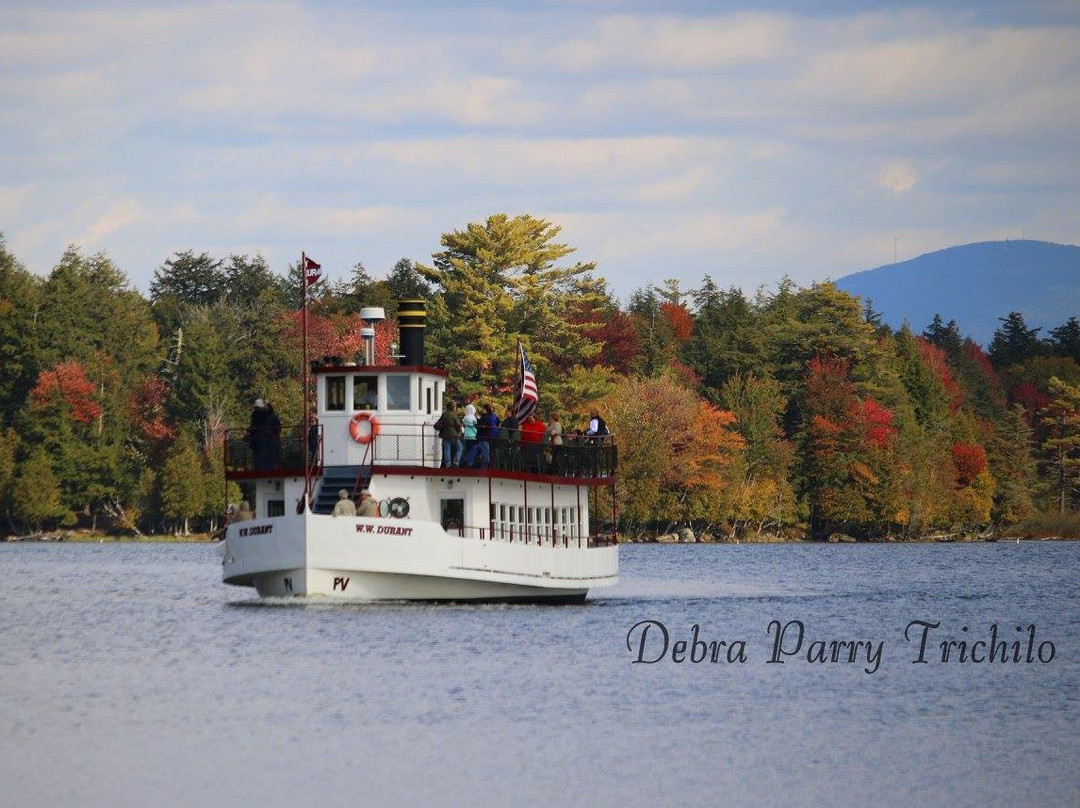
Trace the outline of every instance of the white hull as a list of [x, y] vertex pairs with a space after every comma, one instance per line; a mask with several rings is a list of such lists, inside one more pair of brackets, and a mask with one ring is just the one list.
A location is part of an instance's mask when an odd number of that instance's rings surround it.
[[223, 548], [223, 578], [226, 583], [254, 587], [261, 596], [317, 596], [339, 600], [582, 600], [591, 588], [613, 585], [617, 580], [617, 547], [588, 547], [585, 541], [549, 544], [535, 540], [531, 543], [462, 537], [448, 534], [437, 522], [408, 519], [335, 517], [310, 513], [237, 523], [229, 526]]

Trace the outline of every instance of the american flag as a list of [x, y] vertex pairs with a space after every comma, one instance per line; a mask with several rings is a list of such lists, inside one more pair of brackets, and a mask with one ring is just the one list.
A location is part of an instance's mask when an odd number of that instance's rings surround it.
[[528, 359], [523, 346], [519, 341], [520, 367], [521, 373], [517, 395], [514, 406], [514, 415], [520, 422], [533, 412], [538, 402], [538, 390], [533, 366]]

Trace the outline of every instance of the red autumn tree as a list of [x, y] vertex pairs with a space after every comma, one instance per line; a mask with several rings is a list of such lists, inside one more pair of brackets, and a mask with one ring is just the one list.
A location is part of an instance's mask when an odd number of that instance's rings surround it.
[[129, 397], [129, 408], [133, 422], [138, 430], [150, 441], [171, 441], [176, 434], [175, 425], [169, 422], [166, 411], [166, 403], [169, 391], [165, 382], [156, 376], [149, 376], [142, 381]]
[[641, 350], [641, 338], [632, 316], [617, 309], [608, 310], [598, 307], [589, 307], [580, 304], [574, 308], [569, 317], [571, 324], [578, 326], [583, 326], [590, 339], [599, 343], [602, 347], [596, 357], [588, 364], [591, 366], [606, 365], [623, 375], [631, 375]]
[[934, 374], [949, 398], [950, 411], [954, 414], [958, 411], [964, 400], [963, 390], [954, 377], [949, 367], [946, 354], [944, 350], [923, 338], [918, 338], [919, 354], [924, 363]]
[[842, 359], [817, 356], [808, 363], [805, 402], [809, 423], [804, 433], [804, 472], [812, 514], [812, 530], [820, 539], [837, 529], [868, 528], [889, 521], [891, 506], [890, 479], [897, 465], [892, 452], [895, 433], [893, 412], [872, 398], [860, 399], [849, 376], [849, 363]]
[[96, 391], [95, 385], [88, 379], [85, 369], [81, 363], [74, 361], [60, 362], [50, 370], [42, 371], [35, 386], [31, 391], [32, 406], [36, 409], [42, 409], [61, 401], [66, 404], [73, 418], [82, 423], [89, 423], [102, 415], [101, 405], [94, 398]]
[[[363, 360], [364, 342], [361, 331], [366, 325], [357, 314], [320, 314], [308, 310], [308, 354], [311, 359], [318, 360], [326, 356], [336, 356], [348, 361]], [[392, 365], [391, 346], [397, 336], [397, 322], [389, 318], [375, 324], [375, 365]], [[303, 330], [302, 311], [291, 311], [284, 315], [288, 320], [287, 334], [300, 348]]]
[[958, 487], [968, 486], [987, 468], [988, 462], [986, 451], [982, 446], [976, 444], [958, 443], [952, 445], [951, 450], [956, 476], [956, 482]]
[[680, 344], [684, 344], [690, 340], [693, 335], [693, 317], [683, 305], [670, 302], [664, 302], [660, 304], [660, 309], [668, 323], [672, 334]]

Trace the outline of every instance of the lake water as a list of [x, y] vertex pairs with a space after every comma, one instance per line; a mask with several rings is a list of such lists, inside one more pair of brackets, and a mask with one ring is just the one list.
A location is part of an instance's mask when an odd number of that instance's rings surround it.
[[[201, 545], [1, 545], [0, 564], [0, 805], [545, 805], [748, 804], [817, 805], [1078, 805], [1080, 797], [1080, 543], [826, 546], [806, 545], [629, 546], [621, 548], [621, 584], [580, 606], [352, 605], [259, 603], [251, 590], [223, 586], [215, 547]], [[1026, 658], [1030, 628], [1048, 663], [941, 663], [940, 640], [986, 641], [992, 626]], [[746, 663], [706, 662], [672, 662], [675, 641], [688, 638], [695, 623], [702, 641], [744, 642]], [[874, 673], [864, 644], [858, 662], [807, 662], [810, 642], [861, 641], [881, 650]], [[635, 664], [641, 639], [627, 632], [644, 619], [664, 624], [670, 640], [665, 662]], [[802, 649], [771, 664], [773, 619], [789, 627], [784, 649], [794, 651], [797, 620], [805, 629]], [[911, 621], [930, 623], [924, 664], [917, 664], [920, 626], [903, 636]], [[656, 625], [648, 633], [643, 659], [660, 655]]]

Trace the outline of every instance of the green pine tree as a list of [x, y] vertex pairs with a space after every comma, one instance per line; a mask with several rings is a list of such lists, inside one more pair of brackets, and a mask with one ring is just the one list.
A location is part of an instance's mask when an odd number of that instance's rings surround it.
[[182, 432], [167, 456], [162, 472], [161, 486], [162, 514], [169, 519], [177, 520], [184, 535], [190, 534], [190, 520], [203, 512], [206, 506], [207, 498], [204, 473], [200, 456], [195, 447], [194, 442], [186, 432]]
[[48, 456], [42, 448], [36, 448], [20, 466], [14, 482], [12, 493], [14, 516], [38, 531], [44, 523], [60, 519], [67, 513], [61, 502], [61, 491]]

